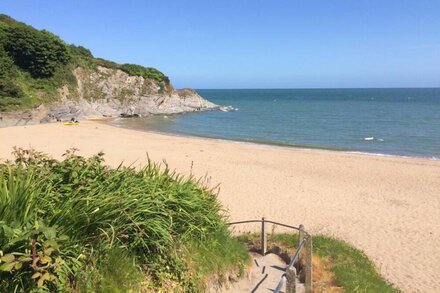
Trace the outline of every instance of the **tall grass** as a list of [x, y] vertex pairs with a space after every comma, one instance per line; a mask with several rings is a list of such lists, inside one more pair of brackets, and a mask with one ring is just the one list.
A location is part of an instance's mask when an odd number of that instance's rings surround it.
[[[15, 163], [0, 164], [0, 254], [14, 256], [3, 261], [4, 266], [0, 276], [0, 291], [14, 289], [27, 291], [35, 288], [49, 290], [59, 289], [80, 290], [84, 288], [99, 288], [107, 286], [114, 277], [109, 277], [108, 263], [115, 263], [115, 258], [110, 257], [117, 251], [127, 259], [133, 259], [133, 266], [127, 266], [121, 259], [121, 264], [149, 275], [147, 286], [157, 287], [171, 281], [188, 290], [197, 290], [199, 283], [190, 281], [192, 270], [199, 268], [197, 257], [179, 252], [188, 251], [187, 247], [202, 247], [207, 253], [231, 239], [222, 216], [222, 209], [213, 192], [192, 178], [185, 178], [173, 172], [166, 166], [160, 166], [150, 161], [140, 170], [122, 166], [112, 169], [103, 165], [103, 153], [87, 159], [77, 155], [74, 150], [66, 152], [64, 161], [56, 161], [39, 152], [17, 149]], [[239, 257], [230, 261], [230, 267], [239, 267], [247, 258], [241, 245], [233, 249]], [[89, 284], [79, 286], [78, 280]], [[218, 255], [219, 261], [225, 255]], [[85, 275], [94, 277], [84, 279]]]

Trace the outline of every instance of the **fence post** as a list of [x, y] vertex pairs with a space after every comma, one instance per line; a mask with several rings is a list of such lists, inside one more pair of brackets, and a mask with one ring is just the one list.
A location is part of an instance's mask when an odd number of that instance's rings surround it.
[[287, 277], [286, 288], [286, 293], [296, 293], [296, 269], [293, 267], [289, 267], [287, 272], [286, 279]]
[[[299, 247], [299, 246], [302, 242], [304, 238], [304, 232], [305, 230], [303, 225], [301, 223], [299, 226], [299, 234], [298, 249]], [[303, 258], [303, 254], [301, 252], [299, 255], [299, 258], [296, 264], [297, 273], [300, 269], [300, 263], [301, 263]]]
[[312, 238], [310, 235], [309, 237], [306, 244], [306, 259], [305, 286], [305, 292], [307, 293], [311, 293], [313, 288], [312, 285]]
[[265, 223], [265, 219], [266, 218], [262, 217], [261, 239], [262, 250], [261, 252], [263, 256], [266, 255], [267, 249], [267, 239]]

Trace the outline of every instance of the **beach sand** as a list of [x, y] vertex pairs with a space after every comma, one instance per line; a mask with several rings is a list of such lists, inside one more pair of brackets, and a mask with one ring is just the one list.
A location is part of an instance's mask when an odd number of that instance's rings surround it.
[[[212, 186], [220, 184], [219, 199], [229, 211], [231, 220], [256, 219], [264, 216], [269, 219], [293, 225], [304, 224], [308, 232], [325, 234], [343, 239], [363, 250], [375, 263], [381, 274], [404, 291], [413, 292], [440, 292], [440, 179], [440, 161], [409, 158], [385, 157], [319, 150], [307, 150], [238, 143], [207, 139], [172, 136], [124, 129], [92, 121], [86, 121], [77, 126], [65, 126], [61, 124], [49, 124], [6, 128], [0, 129], [0, 159], [11, 158], [12, 146], [34, 148], [60, 158], [65, 150], [72, 147], [77, 147], [82, 155], [91, 155], [104, 150], [107, 164], [115, 166], [122, 161], [139, 165], [145, 164], [148, 155], [156, 162], [166, 161], [171, 168], [185, 174], [192, 173], [199, 177], [207, 175], [208, 183]], [[242, 230], [253, 227], [236, 227]]]

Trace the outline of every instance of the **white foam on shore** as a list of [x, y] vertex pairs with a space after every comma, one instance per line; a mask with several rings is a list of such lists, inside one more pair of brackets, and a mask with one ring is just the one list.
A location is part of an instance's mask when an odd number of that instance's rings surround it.
[[439, 157], [431, 156], [433, 157], [415, 156], [396, 155], [392, 154], [376, 153], [371, 152], [353, 151], [342, 151], [344, 152], [353, 154], [368, 155], [383, 157], [406, 158], [404, 159], [421, 159], [436, 160], [440, 160], [440, 158]]
[[234, 143], [236, 144], [251, 145], [272, 148], [283, 148], [305, 150], [319, 151], [330, 152], [339, 152], [343, 153], [360, 155], [369, 156], [386, 157], [393, 158], [416, 159], [434, 160], [435, 161], [440, 160], [440, 157], [416, 156], [399, 155], [391, 154], [369, 152], [357, 151], [342, 150], [322, 148], [316, 147], [312, 147], [289, 145], [282, 145], [259, 142], [245, 141], [231, 139], [210, 137], [168, 132], [155, 130], [145, 130], [136, 128], [132, 128], [125, 126], [121, 121], [126, 118], [122, 118], [118, 117], [107, 124], [117, 127], [134, 130], [144, 132], [154, 133], [164, 135], [168, 135], [178, 137], [182, 137], [213, 140], [220, 142]]

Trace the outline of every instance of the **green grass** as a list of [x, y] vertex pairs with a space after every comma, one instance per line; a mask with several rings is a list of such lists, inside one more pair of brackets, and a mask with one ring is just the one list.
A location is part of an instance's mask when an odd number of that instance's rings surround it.
[[135, 259], [124, 250], [116, 247], [110, 250], [105, 254], [101, 256], [96, 256], [94, 259], [95, 262], [88, 265], [84, 270], [77, 274], [76, 279], [77, 285], [77, 290], [81, 292], [114, 293], [125, 292], [132, 290], [135, 292], [140, 292], [146, 280], [145, 276], [140, 267], [137, 266]]
[[[320, 257], [329, 259], [330, 265], [330, 269], [334, 274], [337, 285], [343, 288], [347, 292], [398, 292], [400, 291], [387, 281], [378, 273], [376, 268], [372, 261], [368, 259], [365, 253], [342, 240], [337, 239], [321, 235], [313, 235], [313, 252]], [[284, 233], [280, 234], [272, 234], [268, 236], [268, 248], [272, 245], [277, 245], [283, 247], [288, 247], [297, 246], [298, 242], [298, 234], [291, 234]], [[237, 236], [238, 241], [248, 244], [258, 242], [260, 236], [256, 234], [245, 234]]]
[[332, 270], [335, 274], [337, 282], [348, 292], [400, 292], [383, 278], [378, 272], [372, 261], [360, 250], [355, 248], [344, 241], [328, 237], [322, 235], [318, 235], [313, 237], [314, 252], [320, 256], [325, 257], [329, 257], [332, 264]]
[[197, 180], [180, 176], [165, 166], [160, 166], [150, 161], [140, 170], [123, 166], [113, 169], [103, 165], [103, 153], [87, 158], [79, 157], [74, 150], [66, 152], [64, 161], [57, 161], [39, 152], [16, 149], [16, 161], [0, 165], [0, 292], [28, 292], [33, 290], [90, 292], [125, 292], [129, 289], [139, 292], [139, 284], [152, 290], [160, 288], [181, 288], [189, 292], [199, 292], [204, 286], [204, 281], [216, 274], [231, 270], [241, 272], [249, 258], [245, 249], [229, 235], [222, 208], [213, 192]]
[[230, 237], [229, 233], [225, 231], [217, 231], [206, 243], [192, 242], [188, 245], [188, 253], [190, 260], [190, 262], [194, 264], [193, 270], [198, 278], [202, 280], [213, 275], [220, 275], [224, 272], [233, 271], [239, 276], [241, 276], [249, 265], [251, 261], [249, 253], [243, 249], [243, 244], [236, 239]]

